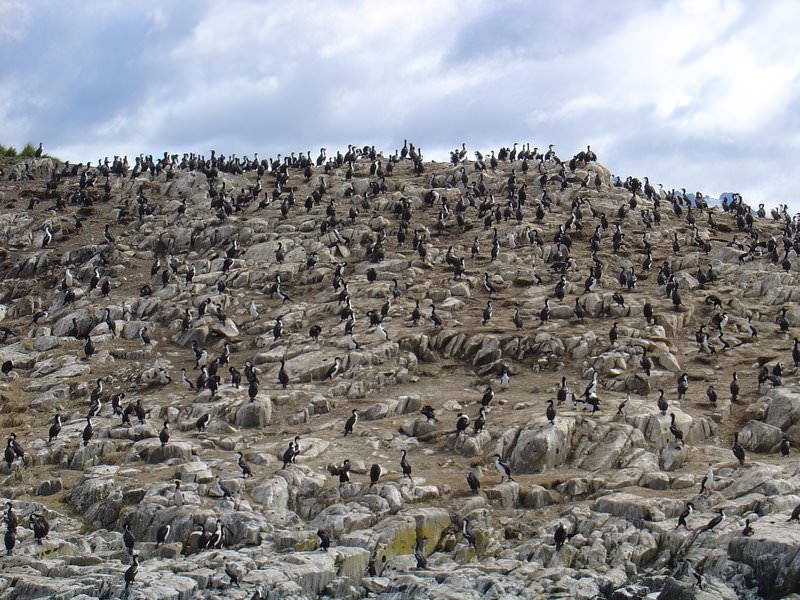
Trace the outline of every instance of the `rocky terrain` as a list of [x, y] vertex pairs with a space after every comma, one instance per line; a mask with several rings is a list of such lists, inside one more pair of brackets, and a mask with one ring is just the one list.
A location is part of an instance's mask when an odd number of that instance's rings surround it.
[[[570, 159], [515, 146], [485, 155], [455, 151], [452, 164], [426, 162], [412, 146], [388, 156], [367, 147], [318, 158], [303, 154], [273, 160], [179, 155], [71, 166], [46, 158], [3, 165], [0, 177], [0, 432], [6, 453], [0, 468], [0, 502], [7, 522], [7, 501], [19, 524], [0, 524], [10, 551], [0, 559], [0, 598], [138, 598], [149, 599], [232, 598], [777, 598], [800, 592], [800, 523], [789, 519], [800, 500], [795, 441], [800, 439], [800, 402], [793, 337], [800, 322], [799, 223], [784, 211], [752, 211], [739, 197], [709, 209], [703, 197], [616, 178], [586, 150]], [[356, 409], [359, 418], [346, 436], [346, 422]], [[466, 482], [469, 473], [481, 483], [475, 493]], [[734, 371], [740, 391], [732, 398]]]

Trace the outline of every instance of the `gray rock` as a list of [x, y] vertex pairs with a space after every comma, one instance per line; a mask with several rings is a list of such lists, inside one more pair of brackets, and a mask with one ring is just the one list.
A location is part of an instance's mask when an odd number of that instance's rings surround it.
[[158, 439], [145, 439], [135, 443], [131, 451], [142, 460], [147, 463], [154, 464], [162, 463], [172, 459], [177, 459], [178, 462], [189, 462], [192, 457], [192, 446], [189, 442], [175, 441], [171, 441], [163, 447]]
[[272, 403], [270, 397], [261, 395], [253, 402], [245, 401], [236, 412], [234, 422], [237, 427], [263, 427], [271, 422], [272, 416]]
[[780, 428], [758, 421], [751, 420], [746, 424], [742, 428], [739, 433], [739, 443], [747, 450], [758, 452], [773, 452], [779, 447], [783, 433]]
[[575, 419], [567, 417], [558, 417], [553, 425], [543, 423], [527, 427], [520, 432], [510, 458], [510, 465], [513, 472], [527, 473], [536, 472], [549, 468], [560, 466], [566, 464], [571, 446], [571, 439], [575, 429]]

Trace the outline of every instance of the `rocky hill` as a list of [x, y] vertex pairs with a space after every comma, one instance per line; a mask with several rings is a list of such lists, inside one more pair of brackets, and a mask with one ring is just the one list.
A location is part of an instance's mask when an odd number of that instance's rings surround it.
[[5, 443], [0, 482], [6, 533], [8, 555], [0, 558], [0, 598], [517, 598], [776, 598], [800, 591], [800, 522], [789, 520], [800, 501], [795, 442], [800, 438], [800, 395], [797, 391], [795, 327], [800, 326], [798, 223], [783, 211], [754, 213], [739, 197], [709, 209], [699, 196], [657, 188], [636, 179], [616, 180], [587, 150], [570, 159], [515, 146], [486, 156], [456, 151], [451, 164], [426, 162], [412, 145], [389, 157], [368, 147], [328, 156], [293, 155], [272, 161], [218, 156], [168, 155], [77, 166], [39, 158], [4, 166], [0, 181], [0, 434]]

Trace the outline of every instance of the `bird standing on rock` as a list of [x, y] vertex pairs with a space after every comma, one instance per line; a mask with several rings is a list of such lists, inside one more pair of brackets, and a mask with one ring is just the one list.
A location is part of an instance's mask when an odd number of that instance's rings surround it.
[[463, 538], [467, 541], [468, 545], [474, 547], [476, 542], [474, 535], [469, 531], [469, 520], [465, 518], [462, 525], [462, 534]]
[[126, 522], [124, 526], [123, 540], [125, 547], [129, 554], [133, 554], [133, 550], [135, 542], [135, 538], [130, 528], [130, 523]]
[[738, 433], [734, 433], [734, 438], [731, 450], [734, 456], [738, 461], [740, 466], [744, 466], [745, 462], [745, 451], [743, 447], [739, 444], [738, 437]]
[[506, 479], [509, 481], [515, 481], [511, 475], [511, 471], [507, 463], [504, 462], [499, 454], [495, 454], [495, 465], [496, 469], [501, 475], [501, 484], [504, 479]]
[[134, 554], [132, 557], [132, 563], [126, 571], [124, 575], [125, 586], [126, 594], [129, 587], [133, 584], [138, 573], [139, 561], [138, 555]]
[[357, 424], [359, 416], [357, 409], [353, 409], [351, 416], [347, 420], [345, 424], [344, 433], [344, 437], [352, 433], [355, 425]]
[[159, 438], [161, 443], [161, 448], [165, 447], [168, 442], [170, 438], [169, 421], [164, 421], [163, 427], [159, 434]]
[[671, 422], [670, 429], [669, 427], [670, 432], [674, 437], [677, 442], [683, 442], [683, 434], [682, 430], [677, 427], [675, 423], [676, 417], [674, 413], [670, 413]]
[[278, 380], [281, 385], [283, 389], [286, 389], [289, 383], [289, 377], [287, 372], [285, 368], [285, 359], [281, 360], [281, 364], [278, 375]]
[[237, 463], [242, 472], [243, 478], [253, 477], [252, 471], [246, 461], [242, 452], [240, 450], [237, 454]]
[[412, 470], [410, 465], [407, 460], [407, 453], [404, 448], [401, 452], [401, 459], [400, 464], [402, 473], [404, 478], [412, 479]]
[[566, 540], [566, 530], [563, 523], [559, 522], [556, 528], [554, 535], [555, 548], [556, 552], [560, 551], [564, 544]]
[[690, 516], [694, 509], [693, 503], [688, 502], [683, 512], [679, 516], [678, 522], [676, 526], [676, 529], [682, 526], [686, 529], [691, 529], [688, 527], [687, 520], [689, 516]]
[[48, 444], [52, 443], [52, 441], [56, 439], [61, 431], [62, 427], [62, 422], [60, 414], [56, 414], [54, 418], [53, 422], [49, 429], [48, 434]]
[[780, 447], [780, 452], [783, 457], [788, 457], [790, 453], [790, 443], [787, 437], [784, 435], [781, 440]]
[[688, 373], [682, 373], [678, 380], [677, 389], [678, 401], [682, 401], [685, 397], [686, 393], [688, 390]]
[[373, 487], [378, 482], [380, 478], [383, 474], [383, 470], [381, 466], [376, 463], [371, 466], [370, 471], [370, 483], [369, 488]]
[[470, 418], [465, 414], [459, 413], [457, 417], [456, 426], [456, 435], [459, 436], [465, 432], [468, 427], [470, 422]]
[[557, 413], [552, 399], [548, 399], [548, 405], [546, 411], [546, 417], [552, 426], [553, 425]]

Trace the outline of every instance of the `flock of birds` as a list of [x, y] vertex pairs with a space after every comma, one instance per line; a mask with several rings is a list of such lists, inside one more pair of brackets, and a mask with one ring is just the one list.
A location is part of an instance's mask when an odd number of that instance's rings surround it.
[[[722, 200], [720, 210], [710, 208], [703, 195], [654, 187], [633, 177], [605, 182], [598, 172], [585, 168], [597, 159], [590, 147], [563, 162], [551, 146], [544, 152], [516, 144], [485, 155], [475, 151], [471, 178], [466, 145], [451, 153], [452, 173], [431, 175], [423, 199], [426, 210], [417, 212], [406, 197], [394, 202], [395, 225], [391, 233], [382, 227], [361, 243], [364, 259], [374, 264], [366, 273], [368, 281], [375, 282], [392, 232], [396, 249], [411, 248], [421, 260], [443, 266], [453, 281], [461, 280], [470, 269], [480, 273], [487, 302], [479, 320], [484, 327], [497, 323], [494, 301], [500, 291], [483, 265], [497, 261], [500, 254], [526, 245], [539, 250], [552, 243], [547, 266], [558, 278], [551, 297], [560, 302], [577, 288], [572, 311], [578, 324], [590, 318], [584, 295], [614, 287], [613, 304], [625, 309], [625, 294], [636, 292], [639, 278], [657, 267], [656, 281], [672, 311], [681, 311], [683, 288], [667, 257], [657, 266], [653, 257], [655, 253], [680, 257], [687, 247], [675, 232], [666, 251], [658, 230], [664, 211], [670, 211], [688, 231], [689, 246], [708, 258], [719, 216], [727, 214], [738, 232], [729, 245], [741, 251], [741, 261], [764, 260], [790, 271], [790, 252], [800, 255], [800, 221], [781, 206], [768, 216], [762, 204], [754, 211], [737, 195]], [[328, 157], [323, 147], [315, 161], [309, 153], [264, 160], [233, 157], [185, 155], [139, 156], [131, 169], [126, 156], [98, 162], [97, 167], [67, 164], [54, 172], [43, 193], [30, 196], [29, 211], [41, 202], [52, 201], [55, 214], [69, 214], [70, 209], [111, 200], [112, 178], [133, 180], [140, 176], [174, 178], [177, 171], [198, 171], [208, 176], [209, 209], [220, 224], [246, 210], [262, 211], [275, 204], [282, 220], [298, 209], [310, 213], [323, 204], [325, 216], [318, 219], [320, 240], [332, 248], [342, 244], [354, 252], [357, 242], [345, 236], [345, 228], [359, 219], [361, 211], [375, 215], [373, 200], [388, 191], [387, 181], [398, 166], [410, 164], [412, 172], [423, 177], [427, 168], [420, 149], [408, 143], [387, 158], [368, 145]], [[193, 340], [189, 359], [197, 376], [182, 368], [179, 383], [194, 394], [207, 391], [213, 401], [227, 371], [228, 382], [235, 390], [245, 385], [250, 402], [258, 398], [262, 375], [249, 359], [240, 370], [233, 365], [232, 347], [226, 342], [217, 356]], [[217, 275], [216, 291], [223, 295], [244, 251], [237, 238], [199, 264], [181, 262], [175, 255], [157, 256], [138, 295], [152, 296], [155, 286], [181, 282], [188, 288], [199, 271]], [[91, 393], [81, 440], [86, 446], [96, 433], [93, 421], [110, 403], [112, 415], [129, 427], [132, 417], [145, 424], [150, 412], [139, 399], [124, 406], [125, 392], [108, 394], [100, 377]], [[348, 285], [353, 266], [342, 260], [334, 265], [330, 279], [339, 321], [351, 351], [360, 347], [354, 336], [358, 313]], [[708, 294], [704, 302], [714, 310], [711, 320], [696, 330], [698, 353], [736, 352], [725, 336], [732, 322], [719, 295]], [[544, 410], [548, 422], [554, 425], [560, 407], [569, 401], [593, 412], [601, 410], [599, 374], [594, 370], [581, 395], [573, 393], [565, 376]], [[491, 237], [488, 257], [482, 252], [480, 236], [474, 236], [468, 259], [449, 247], [441, 263], [430, 262], [434, 237], [465, 233], [480, 227]], [[94, 267], [86, 291], [109, 299], [115, 287], [106, 258], [117, 242], [109, 224], [103, 226], [102, 266]], [[66, 266], [52, 308], [33, 313], [32, 325], [47, 323], [52, 313], [72, 305], [83, 282]], [[381, 308], [364, 311], [368, 328], [389, 340], [385, 323], [410, 284], [395, 280]], [[369, 163], [369, 190], [343, 214], [330, 192], [330, 180], [340, 174], [346, 185], [344, 198], [357, 197], [352, 181], [363, 163]], [[476, 419], [459, 412], [455, 425], [455, 436], [482, 432], [495, 395], [491, 384], [485, 388]], [[224, 324], [234, 321], [223, 304], [208, 298], [184, 312], [180, 329], [188, 332], [197, 320], [209, 314]], [[607, 184], [629, 192], [628, 200], [610, 214], [594, 208], [588, 196], [600, 194]], [[140, 220], [163, 209], [139, 187], [134, 210], [122, 209], [120, 220]], [[617, 277], [608, 276], [602, 252], [639, 253], [638, 267], [621, 267]], [[404, 320], [417, 328], [425, 316], [435, 330], [445, 325], [432, 300], [426, 316], [418, 298]], [[218, 184], [220, 173], [256, 174], [256, 184], [237, 190]], [[97, 323], [88, 326], [73, 319], [73, 337], [85, 340], [83, 353], [89, 361], [98, 350], [89, 333]], [[123, 540], [133, 560], [125, 576], [126, 587], [135, 581], [139, 563], [133, 533], [126, 523]], [[756, 372], [758, 385], [782, 386], [783, 361]], [[24, 464], [25, 452], [11, 432], [3, 457], [9, 468]], [[221, 547], [226, 542], [222, 525], [212, 532], [199, 531], [198, 549]], [[18, 519], [7, 503], [5, 545], [9, 555], [15, 547]], [[293, 298], [278, 274], [265, 291], [282, 305]], [[318, 181], [300, 206], [289, 176]], [[48, 536], [49, 524], [43, 515], [33, 514], [28, 518], [38, 544]], [[283, 468], [289, 468], [303, 451], [298, 435], [283, 453]], [[337, 356], [324, 372], [320, 381], [333, 381], [346, 370], [346, 363]], [[694, 274], [701, 286], [713, 286], [718, 276], [709, 262]], [[55, 247], [59, 241], [50, 221], [41, 227], [41, 248]], [[641, 310], [648, 325], [658, 321], [657, 300], [646, 299]], [[342, 486], [350, 481], [350, 460], [329, 469]], [[547, 241], [540, 230], [546, 216], [565, 216]], [[56, 413], [48, 430], [48, 445], [59, 438], [65, 418]], [[284, 356], [275, 382], [284, 390], [293, 383]], [[493, 462], [502, 480], [514, 480], [509, 465], [498, 453]], [[580, 266], [574, 251], [588, 233], [589, 264]], [[497, 185], [484, 176], [496, 173], [499, 163], [511, 163], [511, 172]], [[677, 380], [677, 403], [686, 399], [690, 376], [683, 372]], [[320, 344], [327, 335], [321, 323], [311, 323], [307, 337]], [[759, 336], [748, 314], [742, 327], [749, 343], [758, 344]], [[359, 411], [354, 408], [342, 427], [346, 437], [358, 427]], [[551, 319], [551, 299], [548, 294], [537, 316], [539, 326]], [[776, 315], [777, 333], [786, 336], [790, 328], [784, 308]], [[497, 224], [511, 221], [525, 228], [501, 238]], [[740, 466], [745, 464], [745, 452], [735, 433], [731, 449]], [[370, 488], [386, 474], [383, 466], [375, 464], [369, 469]], [[275, 342], [288, 334], [280, 315], [271, 328]], [[741, 391], [736, 371], [729, 384], [731, 403], [736, 403]], [[510, 384], [511, 368], [504, 364], [496, 375], [503, 389]], [[411, 479], [412, 469], [404, 449], [399, 463], [401, 476]], [[517, 305], [509, 319], [517, 331], [527, 327]], [[564, 544], [568, 534], [560, 522], [553, 535], [557, 550]], [[158, 436], [163, 447], [171, 442], [170, 423], [165, 420]], [[235, 460], [245, 478], [254, 476], [241, 451]], [[478, 494], [481, 484], [475, 470], [465, 477], [470, 490]], [[117, 335], [117, 322], [106, 307], [103, 319], [112, 335]], [[661, 388], [656, 407], [665, 417], [671, 406]], [[608, 331], [609, 345], [616, 346], [621, 336], [616, 320]], [[653, 364], [645, 349], [638, 364], [649, 378]], [[261, 319], [261, 310], [254, 298], [246, 309], [253, 322]], [[669, 430], [676, 442], [684, 442], [673, 411]], [[154, 344], [147, 326], [137, 332], [142, 347]], [[418, 567], [426, 566], [423, 537], [415, 551]], [[158, 531], [156, 545], [167, 542], [172, 530], [168, 524]], [[795, 370], [800, 364], [800, 342], [795, 338], [791, 358]], [[198, 433], [204, 432], [213, 415], [205, 414], [194, 423]], [[711, 407], [718, 402], [717, 388], [711, 383], [705, 393]], [[279, 242], [274, 253], [275, 264], [283, 264], [287, 249]], [[164, 367], [155, 361], [161, 384], [174, 383]], [[456, 188], [461, 191], [454, 206], [441, 188]], [[686, 527], [694, 505], [689, 502], [677, 525]], [[472, 545], [476, 542], [464, 518], [461, 535]], [[236, 495], [217, 479], [217, 492], [228, 499]], [[429, 420], [437, 420], [434, 407], [426, 404], [420, 412]], [[643, 233], [635, 240], [630, 215], [635, 215]], [[726, 516], [722, 511], [703, 528], [710, 531]], [[312, 252], [304, 267], [313, 270], [321, 259]], [[327, 551], [331, 537], [319, 530], [320, 547]], [[586, 269], [582, 287], [567, 278]], [[61, 185], [78, 179], [77, 189], [62, 194]], [[183, 219], [188, 207], [183, 198], [174, 217]], [[19, 339], [14, 331], [3, 327], [3, 341]], [[713, 481], [713, 468], [709, 468], [700, 493]], [[783, 455], [790, 453], [790, 441], [784, 436], [780, 448]], [[182, 504], [180, 482], [175, 483], [175, 505]], [[1, 366], [4, 377], [16, 368], [9, 360]], [[83, 220], [74, 212], [74, 230], [81, 230]], [[528, 188], [535, 183], [542, 192], [536, 198]], [[567, 207], [559, 195], [573, 191]], [[125, 306], [121, 320], [131, 320], [130, 308]], [[604, 306], [600, 318], [612, 315], [611, 306]], [[770, 222], [781, 234], [770, 234], [765, 224]], [[534, 268], [535, 285], [546, 285]], [[616, 411], [624, 416], [627, 400]], [[790, 520], [800, 517], [799, 505]]]

